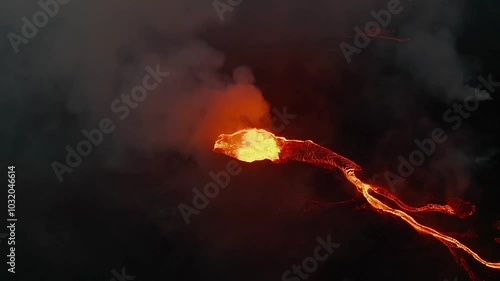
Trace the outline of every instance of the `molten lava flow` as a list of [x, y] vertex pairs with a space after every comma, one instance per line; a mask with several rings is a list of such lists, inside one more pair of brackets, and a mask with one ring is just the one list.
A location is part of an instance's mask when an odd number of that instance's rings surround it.
[[[291, 160], [305, 162], [330, 169], [339, 169], [366, 199], [371, 206], [376, 210], [388, 213], [403, 220], [420, 233], [427, 234], [432, 236], [446, 245], [454, 255], [457, 260], [465, 267], [472, 278], [473, 274], [463, 259], [458, 257], [455, 250], [460, 248], [481, 263], [491, 268], [500, 269], [500, 262], [488, 262], [459, 241], [432, 228], [419, 223], [408, 213], [423, 212], [439, 212], [457, 216], [461, 218], [470, 216], [475, 210], [474, 206], [458, 199], [451, 201], [446, 205], [429, 204], [425, 206], [416, 208], [407, 205], [385, 189], [381, 187], [363, 182], [355, 175], [355, 171], [361, 170], [360, 166], [348, 159], [311, 141], [288, 140], [261, 129], [244, 129], [229, 135], [221, 134], [215, 143], [214, 151], [219, 152], [246, 162], [250, 162], [267, 159], [277, 163]], [[394, 209], [372, 195], [376, 194], [395, 203], [400, 209]]]
[[271, 133], [260, 129], [245, 129], [236, 132], [230, 135], [220, 135], [214, 146], [214, 151], [220, 152], [245, 162], [251, 162], [268, 159], [274, 161], [279, 159], [280, 148], [278, 138]]

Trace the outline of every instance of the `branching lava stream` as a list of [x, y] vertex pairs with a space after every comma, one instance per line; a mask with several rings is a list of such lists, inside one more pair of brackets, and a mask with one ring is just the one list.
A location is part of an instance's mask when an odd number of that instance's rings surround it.
[[[417, 222], [409, 213], [424, 212], [439, 212], [464, 218], [474, 214], [475, 206], [461, 201], [456, 204], [446, 205], [431, 204], [421, 207], [412, 207], [407, 205], [384, 188], [364, 182], [357, 177], [355, 172], [360, 171], [361, 167], [349, 159], [338, 154], [311, 141], [288, 140], [261, 129], [244, 129], [231, 134], [221, 134], [214, 145], [214, 151], [225, 154], [245, 162], [252, 162], [262, 160], [270, 160], [276, 163], [283, 163], [291, 160], [305, 162], [328, 169], [339, 169], [343, 174], [357, 189], [366, 199], [369, 204], [376, 210], [390, 214], [403, 220], [420, 233], [430, 235], [445, 244], [455, 257], [467, 271], [472, 279], [477, 279], [465, 262], [458, 254], [456, 250], [459, 249], [465, 252], [484, 265], [494, 269], [500, 269], [500, 262], [490, 262], [485, 260], [472, 250], [461, 242], [430, 227]], [[374, 193], [398, 205], [399, 209], [391, 207], [375, 197]]]

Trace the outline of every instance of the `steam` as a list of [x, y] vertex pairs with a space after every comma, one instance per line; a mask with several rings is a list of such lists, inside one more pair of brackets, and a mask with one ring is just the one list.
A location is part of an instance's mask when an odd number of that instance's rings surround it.
[[[463, 1], [400, 1], [405, 8], [389, 25], [413, 40], [404, 44], [376, 39], [347, 65], [338, 45], [353, 33], [353, 28], [372, 20], [370, 10], [386, 8], [389, 0], [317, 1], [280, 0], [272, 1], [244, 1], [225, 15], [222, 23], [212, 1], [71, 0], [26, 44], [21, 44], [16, 55], [5, 35], [12, 31], [21, 35], [22, 17], [30, 18], [40, 8], [36, 1], [11, 1], [4, 3], [0, 12], [0, 32], [4, 39], [0, 45], [0, 105], [2, 133], [0, 159], [19, 166], [19, 175], [29, 183], [19, 189], [22, 204], [37, 212], [24, 211], [22, 219], [27, 232], [41, 238], [23, 245], [33, 246], [33, 278], [70, 280], [77, 273], [81, 281], [109, 275], [109, 261], [122, 261], [125, 250], [131, 257], [142, 257], [145, 252], [155, 253], [146, 272], [179, 272], [186, 279], [199, 279], [199, 273], [213, 280], [268, 280], [270, 267], [260, 266], [262, 261], [275, 261], [277, 278], [296, 257], [290, 246], [309, 239], [302, 222], [311, 220], [318, 232], [331, 233], [340, 241], [355, 241], [366, 229], [364, 224], [353, 224], [355, 213], [337, 211], [313, 218], [300, 209], [298, 193], [316, 199], [317, 194], [328, 193], [333, 202], [352, 188], [330, 188], [331, 178], [318, 178], [316, 172], [300, 166], [264, 169], [265, 163], [245, 168], [188, 229], [176, 211], [179, 202], [189, 202], [194, 187], [203, 188], [210, 180], [209, 171], [224, 171], [212, 147], [218, 135], [249, 127], [269, 127], [273, 107], [280, 109], [286, 106], [289, 113], [297, 115], [280, 135], [297, 139], [309, 139], [348, 156], [365, 168], [396, 169], [398, 153], [406, 156], [415, 149], [413, 139], [422, 139], [438, 125], [440, 116], [431, 116], [422, 101], [429, 96], [438, 103], [451, 104], [476, 90], [466, 86], [479, 69], [478, 64], [458, 52], [456, 44], [465, 20]], [[64, 162], [66, 145], [73, 146], [84, 138], [80, 130], [97, 128], [101, 118], [110, 118], [116, 127], [80, 166], [59, 184], [51, 166], [52, 161]], [[431, 172], [441, 173], [452, 184], [460, 174], [461, 185], [450, 193], [458, 196], [468, 187], [471, 157], [484, 164], [485, 157], [496, 159], [497, 153], [473, 153], [481, 144], [482, 133], [474, 132], [461, 143], [450, 141], [445, 146], [466, 146], [474, 141], [476, 145], [430, 166]], [[146, 67], [157, 66], [169, 74], [123, 121], [110, 107], [113, 101], [142, 83]], [[366, 254], [361, 246], [357, 253], [345, 252], [340, 259], [351, 265]], [[455, 135], [474, 130], [465, 124]], [[251, 271], [247, 274], [249, 264], [268, 272]], [[440, 180], [432, 186], [449, 186]], [[96, 267], [85, 265], [91, 258]], [[99, 230], [99, 238], [88, 242]], [[144, 280], [149, 277], [137, 274], [137, 279]], [[440, 29], [433, 29], [434, 22], [439, 22]], [[431, 175], [422, 174], [422, 182]], [[246, 256], [237, 255], [245, 248]], [[446, 158], [437, 153], [433, 158]]]
[[466, 97], [474, 94], [475, 89], [469, 86], [468, 83], [474, 83], [474, 73], [477, 69], [471, 60], [461, 56], [457, 50], [456, 41], [463, 28], [465, 8], [465, 1], [426, 1], [414, 6], [413, 15], [410, 22], [402, 26], [401, 32], [411, 34], [412, 42], [398, 46], [397, 57], [401, 68], [413, 74], [416, 82], [423, 85], [427, 91], [447, 102], [458, 100], [462, 100]]
[[[26, 44], [19, 46], [19, 55], [15, 56], [9, 43], [3, 45], [4, 53], [9, 54], [2, 67], [13, 79], [4, 76], [1, 81], [6, 94], [1, 97], [2, 101], [43, 100], [35, 106], [24, 105], [23, 116], [52, 115], [56, 119], [64, 118], [53, 113], [57, 112], [78, 117], [72, 125], [73, 135], [84, 129], [97, 127], [98, 121], [103, 118], [111, 118], [119, 128], [112, 136], [114, 155], [120, 154], [123, 149], [136, 149], [148, 151], [162, 151], [171, 149], [194, 156], [201, 151], [210, 153], [210, 148], [220, 130], [229, 131], [252, 125], [265, 126], [269, 124], [269, 106], [256, 86], [252, 71], [247, 67], [236, 67], [225, 74], [220, 70], [225, 62], [225, 55], [194, 35], [198, 31], [218, 22], [218, 16], [210, 2], [185, 3], [181, 1], [163, 1], [152, 3], [132, 1], [88, 1], [84, 2], [72, 1], [65, 5], [60, 5], [58, 14]], [[133, 87], [141, 83], [146, 65], [153, 67], [158, 64], [171, 75], [130, 113], [126, 121], [120, 122], [115, 114], [110, 109], [111, 102], [122, 94], [129, 94]], [[2, 9], [3, 28], [21, 34], [21, 16], [29, 17], [41, 7], [11, 2], [11, 9]], [[58, 148], [54, 146], [54, 158], [64, 152], [64, 144]], [[12, 142], [16, 136], [15, 131], [5, 141]], [[50, 132], [54, 127], [44, 128]]]
[[[124, 123], [125, 133], [133, 132], [142, 138], [127, 139], [129, 145], [155, 151], [160, 151], [166, 148], [188, 153], [211, 153], [214, 141], [221, 132], [229, 132], [251, 126], [266, 127], [269, 123], [269, 117], [270, 107], [263, 97], [259, 89], [250, 82], [255, 81], [250, 69], [243, 66], [235, 69], [232, 77], [219, 74], [218, 69], [223, 62], [223, 56], [203, 43], [195, 42], [183, 47], [181, 52], [172, 55], [164, 63], [170, 67], [171, 76], [167, 80], [164, 87], [156, 91], [143, 107], [139, 108], [140, 114], [130, 122]], [[204, 58], [200, 64], [199, 55]]]
[[[385, 8], [388, 1], [358, 0], [347, 3], [336, 1], [320, 1], [313, 4], [299, 1], [279, 1], [263, 4], [247, 1], [228, 12], [223, 23], [210, 1], [84, 1], [73, 0], [61, 6], [59, 11], [28, 43], [19, 47], [21, 53], [14, 55], [8, 41], [2, 45], [2, 76], [0, 83], [6, 94], [0, 97], [10, 118], [2, 118], [3, 126], [8, 127], [7, 119], [19, 124], [7, 130], [3, 145], [20, 159], [29, 159], [33, 151], [45, 151], [41, 159], [51, 161], [64, 157], [64, 146], [77, 143], [82, 137], [79, 130], [95, 128], [101, 118], [113, 118], [117, 127], [105, 149], [96, 150], [99, 155], [113, 158], [130, 149], [151, 152], [173, 150], [200, 160], [211, 153], [210, 147], [218, 134], [231, 132], [248, 126], [269, 127], [270, 101], [303, 109], [301, 116], [290, 128], [310, 139], [319, 136], [330, 142], [339, 135], [325, 133], [324, 128], [337, 125], [329, 115], [335, 114], [336, 120], [353, 120], [361, 117], [367, 128], [388, 121], [378, 116], [366, 117], [342, 108], [360, 102], [370, 103], [367, 107], [388, 112], [387, 116], [409, 123], [408, 112], [417, 111], [426, 115], [425, 110], [406, 102], [408, 96], [414, 98], [424, 90], [447, 103], [472, 94], [475, 89], [467, 85], [477, 67], [460, 55], [455, 46], [464, 21], [464, 1], [435, 1], [401, 2], [405, 9], [391, 20], [390, 27], [397, 27], [403, 37], [411, 37], [412, 41], [402, 44], [376, 40], [357, 57], [353, 66], [346, 65], [340, 52], [327, 50], [330, 44], [336, 48], [346, 32], [371, 20], [370, 11]], [[110, 108], [111, 102], [142, 82], [145, 67], [158, 65], [170, 74], [126, 120], [120, 123]], [[2, 31], [20, 33], [23, 15], [29, 18], [40, 8], [37, 4], [9, 2], [9, 7], [0, 11]], [[389, 78], [377, 71], [373, 77], [373, 66], [362, 59], [374, 51], [375, 55], [389, 53], [398, 69]], [[43, 139], [29, 151], [16, 146], [17, 139], [27, 139], [25, 132], [33, 130], [29, 137]], [[352, 104], [339, 105], [321, 90], [324, 84], [335, 92], [334, 99], [345, 96], [353, 100]], [[352, 70], [365, 83], [344, 85], [340, 74]], [[384, 99], [374, 100], [373, 80], [387, 88]], [[264, 96], [255, 83], [278, 84], [279, 90], [269, 86]], [[255, 78], [251, 68], [258, 68], [267, 80]], [[39, 127], [31, 123], [31, 119], [45, 120]], [[55, 142], [44, 138], [55, 135], [59, 136]], [[402, 141], [412, 145], [412, 138]], [[355, 100], [360, 93], [365, 99]], [[247, 55], [257, 49], [256, 56]], [[419, 86], [418, 94], [411, 90]], [[321, 119], [321, 124], [310, 125]]]

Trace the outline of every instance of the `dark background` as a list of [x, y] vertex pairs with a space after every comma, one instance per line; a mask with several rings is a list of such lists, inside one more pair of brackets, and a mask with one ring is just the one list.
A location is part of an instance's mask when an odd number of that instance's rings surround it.
[[[468, 274], [456, 263], [446, 247], [433, 238], [421, 235], [399, 220], [373, 212], [341, 175], [300, 163], [277, 165], [270, 162], [241, 163], [242, 173], [231, 178], [231, 184], [187, 225], [178, 210], [179, 203], [191, 204], [193, 187], [201, 188], [210, 181], [209, 172], [223, 170], [229, 158], [211, 152], [214, 137], [228, 128], [268, 124], [272, 108], [284, 108], [297, 115], [279, 135], [295, 139], [310, 139], [352, 159], [363, 167], [360, 177], [367, 180], [378, 174], [377, 184], [387, 186], [382, 175], [387, 171], [396, 172], [399, 154], [406, 157], [416, 147], [413, 140], [427, 138], [435, 127], [442, 127], [450, 138], [393, 192], [410, 204], [443, 203], [456, 196], [477, 205], [477, 213], [465, 220], [443, 215], [418, 215], [418, 220], [447, 233], [475, 233], [472, 237], [459, 239], [489, 261], [500, 261], [500, 245], [493, 240], [500, 235], [493, 224], [500, 219], [498, 178], [499, 168], [499, 100], [495, 92], [454, 131], [441, 115], [455, 103], [459, 103], [478, 86], [477, 76], [492, 74], [495, 81], [500, 80], [498, 34], [500, 5], [491, 0], [465, 1], [401, 1], [405, 9], [390, 22], [396, 37], [413, 38], [407, 44], [376, 38], [348, 65], [338, 46], [342, 40], [352, 44], [353, 26], [362, 26], [371, 19], [370, 11], [384, 8], [388, 1], [244, 1], [220, 21], [211, 1], [71, 1], [15, 55], [6, 35], [0, 46], [1, 166], [16, 165], [17, 221], [16, 280], [108, 281], [123, 267], [138, 280], [280, 280], [283, 272], [312, 254], [318, 237], [330, 236], [341, 245], [308, 280], [454, 280], [467, 280]], [[83, 137], [80, 130], [96, 128], [101, 117], [114, 118], [117, 129], [59, 184], [50, 163], [64, 161], [66, 144], [74, 147]], [[126, 119], [120, 122], [109, 109], [110, 102], [142, 81], [145, 66], [159, 64], [173, 74]], [[22, 16], [30, 17], [39, 7], [35, 1], [11, 1], [1, 2], [0, 33], [20, 33]], [[247, 95], [252, 104], [265, 99], [267, 116], [261, 116], [240, 97], [236, 103], [225, 104], [231, 85], [247, 84], [233, 75], [233, 70], [244, 64], [243, 76], [257, 87]], [[491, 270], [464, 255], [481, 280], [500, 280], [499, 271]], [[222, 105], [234, 122], [228, 125], [216, 105]], [[7, 244], [5, 239], [0, 245], [2, 260], [6, 261]], [[13, 280], [4, 261], [3, 280]]]

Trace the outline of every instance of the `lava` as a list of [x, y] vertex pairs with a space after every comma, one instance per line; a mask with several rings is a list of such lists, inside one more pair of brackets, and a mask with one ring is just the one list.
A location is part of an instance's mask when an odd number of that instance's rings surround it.
[[[462, 250], [487, 267], [500, 270], [500, 262], [494, 262], [486, 261], [471, 249], [456, 239], [418, 222], [408, 213], [427, 212], [439, 212], [464, 218], [473, 214], [476, 206], [458, 199], [449, 201], [447, 205], [430, 204], [420, 207], [412, 207], [407, 205], [384, 188], [364, 182], [356, 176], [355, 172], [360, 171], [361, 167], [351, 160], [336, 153], [311, 141], [291, 140], [277, 136], [263, 129], [244, 129], [231, 134], [220, 134], [214, 146], [214, 151], [247, 162], [252, 162], [262, 160], [270, 160], [276, 163], [283, 163], [289, 161], [298, 161], [305, 162], [328, 169], [339, 169], [343, 174], [357, 189], [374, 209], [381, 212], [387, 213], [404, 221], [420, 233], [430, 235], [447, 246], [456, 259], [467, 271], [472, 279], [476, 279], [463, 258], [458, 255], [457, 250]], [[399, 209], [393, 208], [374, 196], [376, 194], [398, 206]]]
[[403, 43], [406, 42], [411, 41], [411, 38], [400, 38], [392, 36], [388, 36], [395, 33], [395, 29], [384, 29], [373, 27], [371, 29], [370, 27], [370, 32], [365, 32], [362, 34], [369, 36], [369, 37], [385, 39], [399, 42]]
[[[365, 32], [361, 32], [359, 33], [369, 37], [376, 38], [384, 39], [398, 42], [403, 43], [411, 41], [411, 38], [404, 38], [396, 37], [395, 32], [396, 34], [396, 29], [384, 29], [373, 27], [371, 27], [369, 31]], [[345, 38], [353, 38], [354, 36], [343, 34], [341, 35]]]
[[280, 151], [278, 138], [271, 133], [264, 130], [252, 129], [253, 130], [246, 129], [248, 130], [242, 130], [230, 135], [220, 135], [214, 146], [214, 151], [218, 152], [222, 152], [241, 161], [248, 162], [253, 162], [259, 160], [263, 160], [267, 159], [273, 161], [278, 160]]
[[384, 39], [400, 42], [402, 43], [411, 41], [411, 38], [400, 38], [388, 36], [379, 35], [370, 33], [362, 33], [370, 37]]

